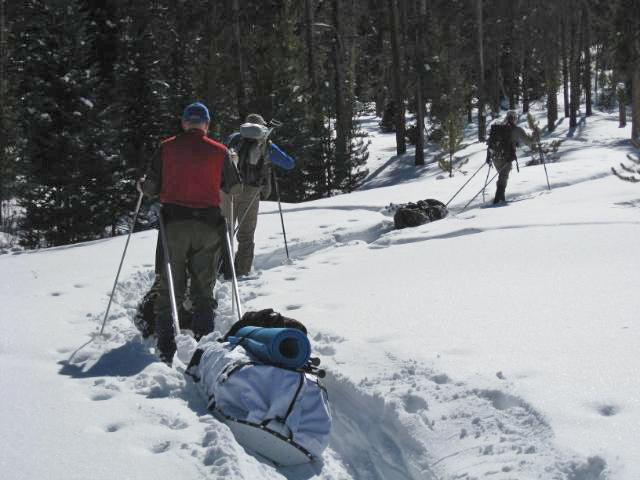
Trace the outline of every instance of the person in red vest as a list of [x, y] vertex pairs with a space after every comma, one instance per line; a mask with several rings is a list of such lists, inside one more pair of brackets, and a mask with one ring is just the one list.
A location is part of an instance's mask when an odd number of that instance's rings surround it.
[[[152, 198], [159, 196], [165, 227], [174, 283], [176, 303], [181, 306], [185, 296], [187, 272], [190, 278], [190, 295], [193, 306], [192, 329], [197, 340], [214, 330], [215, 303], [213, 291], [225, 236], [225, 221], [220, 209], [221, 191], [232, 194], [242, 189], [238, 172], [225, 146], [207, 137], [210, 121], [209, 110], [201, 103], [193, 103], [185, 108], [182, 118], [183, 133], [163, 141], [141, 186], [143, 193]], [[157, 347], [161, 361], [170, 365], [176, 352], [175, 335], [171, 314], [171, 307], [167, 280], [163, 272], [160, 281], [159, 294], [154, 306]]]

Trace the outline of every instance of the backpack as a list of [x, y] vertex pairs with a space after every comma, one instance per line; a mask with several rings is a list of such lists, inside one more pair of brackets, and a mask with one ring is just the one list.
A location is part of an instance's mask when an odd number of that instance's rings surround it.
[[243, 124], [240, 128], [240, 132], [234, 133], [229, 139], [227, 143], [228, 148], [233, 148], [238, 153], [238, 169], [245, 184], [256, 186], [262, 186], [270, 180], [267, 177], [269, 172], [264, 160], [265, 154], [265, 146], [260, 145], [259, 140], [265, 133], [262, 126], [250, 124]]
[[396, 229], [400, 229], [408, 227], [413, 227], [441, 219], [446, 217], [448, 213], [446, 206], [440, 201], [433, 199], [427, 199], [416, 202], [412, 202], [405, 204], [397, 205], [394, 215], [394, 224]]
[[[155, 319], [154, 306], [160, 292], [155, 284], [145, 295], [142, 300], [137, 306], [133, 321], [134, 325], [140, 332], [144, 338], [147, 338], [155, 333]], [[178, 316], [181, 329], [191, 329], [193, 312], [186, 308], [184, 304], [178, 305]]]
[[507, 161], [513, 161], [515, 158], [515, 148], [511, 139], [512, 127], [511, 125], [503, 124], [493, 124], [490, 130], [488, 142], [488, 148], [493, 159], [498, 158]]

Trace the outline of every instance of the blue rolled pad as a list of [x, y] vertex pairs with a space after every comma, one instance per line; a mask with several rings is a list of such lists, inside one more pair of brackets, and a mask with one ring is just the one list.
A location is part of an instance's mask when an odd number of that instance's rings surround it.
[[235, 335], [228, 338], [229, 342], [235, 345], [238, 344], [244, 347], [246, 351], [264, 363], [289, 368], [301, 368], [306, 364], [310, 356], [311, 350], [309, 341], [305, 334], [299, 330], [287, 328], [265, 328], [248, 326], [240, 329]]
[[282, 151], [278, 146], [271, 142], [270, 155], [270, 159], [271, 163], [285, 170], [290, 170], [294, 168], [295, 164], [295, 160]]

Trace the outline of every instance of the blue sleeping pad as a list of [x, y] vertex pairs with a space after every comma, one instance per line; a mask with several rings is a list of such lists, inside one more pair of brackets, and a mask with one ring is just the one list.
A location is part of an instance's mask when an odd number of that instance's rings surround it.
[[295, 160], [281, 150], [278, 146], [271, 142], [270, 155], [269, 160], [270, 158], [271, 163], [285, 170], [290, 170], [294, 168], [295, 164]]
[[288, 328], [266, 328], [251, 326], [246, 326], [237, 331], [235, 336], [228, 337], [229, 342], [234, 345], [242, 345], [246, 351], [264, 363], [294, 369], [303, 367], [309, 359], [311, 351], [310, 343], [306, 335], [300, 330]]

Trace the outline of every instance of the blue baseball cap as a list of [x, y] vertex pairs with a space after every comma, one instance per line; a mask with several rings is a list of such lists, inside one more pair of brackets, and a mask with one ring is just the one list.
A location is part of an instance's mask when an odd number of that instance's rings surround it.
[[183, 113], [182, 120], [189, 123], [210, 123], [210, 116], [208, 108], [203, 104], [199, 102], [190, 104], [186, 107]]

